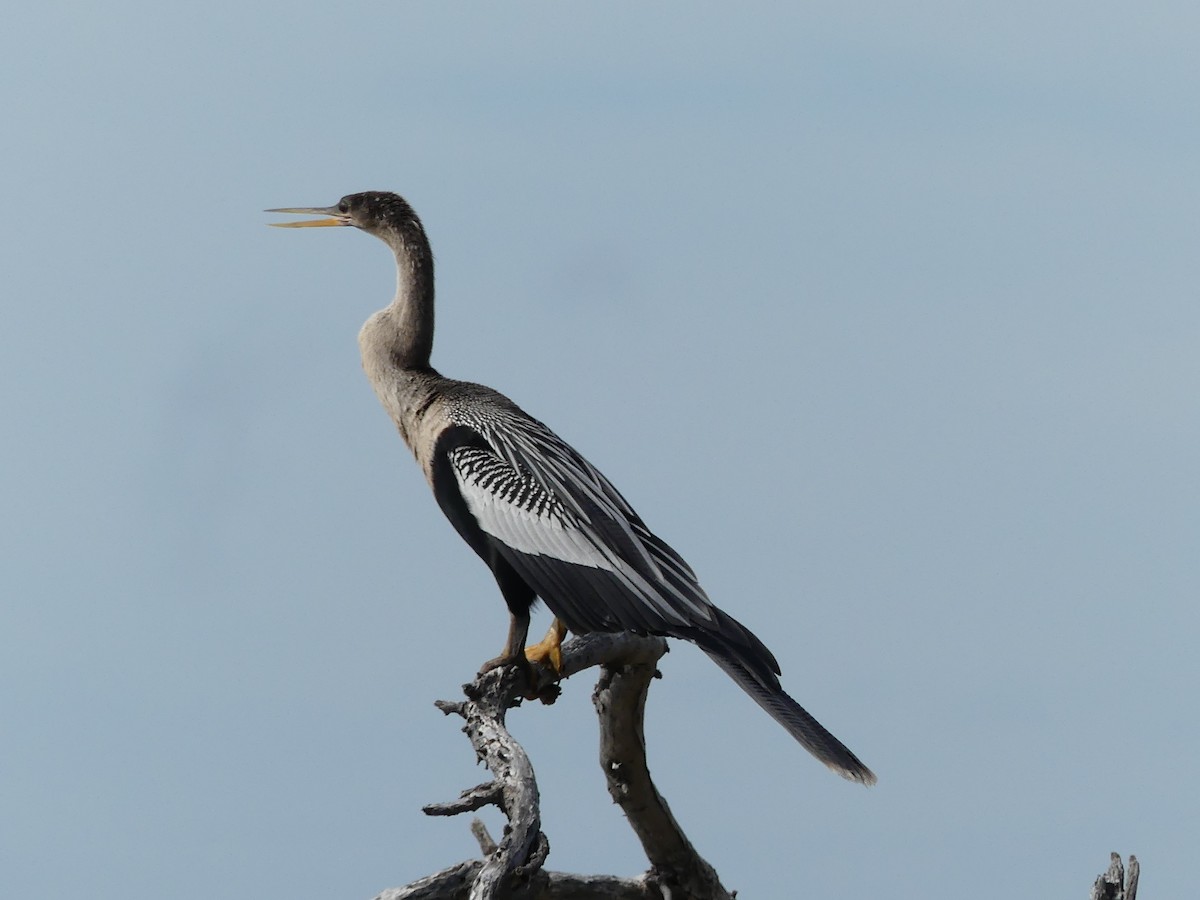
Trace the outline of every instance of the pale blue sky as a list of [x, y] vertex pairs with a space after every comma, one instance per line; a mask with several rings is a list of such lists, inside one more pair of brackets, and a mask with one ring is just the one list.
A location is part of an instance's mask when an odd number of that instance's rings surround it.
[[[391, 297], [392, 263], [382, 244], [354, 232], [268, 230], [263, 207], [330, 204], [352, 190], [396, 189], [422, 214], [439, 259], [438, 367], [501, 388], [579, 447], [694, 566], [713, 598], [759, 632], [780, 658], [786, 687], [880, 775], [871, 791], [841, 781], [812, 760], [695, 649], [676, 646], [649, 700], [652, 771], [698, 848], [744, 897], [792, 897], [799, 876], [813, 897], [1083, 897], [1112, 849], [1140, 854], [1146, 890], [1170, 898], [1192, 889], [1199, 832], [1200, 632], [1200, 287], [1200, 13], [1189, 3], [807, 4], [796, 10], [725, 4], [328, 4], [49, 4], [8, 10], [0, 44], [3, 311], [0, 351], [2, 562], [0, 585], [0, 894], [6, 897], [364, 899], [472, 854], [466, 820], [426, 820], [420, 809], [480, 780], [459, 729], [432, 708], [500, 648], [507, 620], [491, 578], [445, 522], [359, 370], [355, 335], [362, 320]], [[510, 719], [539, 771], [554, 869], [635, 874], [645, 861], [603, 787], [586, 676], [552, 708], [521, 708]]]

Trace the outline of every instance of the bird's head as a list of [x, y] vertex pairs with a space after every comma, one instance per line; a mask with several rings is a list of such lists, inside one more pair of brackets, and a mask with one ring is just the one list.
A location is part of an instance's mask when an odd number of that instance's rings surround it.
[[401, 196], [389, 192], [369, 191], [344, 196], [335, 206], [320, 208], [281, 208], [266, 210], [268, 212], [316, 215], [323, 218], [294, 222], [270, 223], [278, 227], [311, 227], [354, 226], [391, 244], [398, 240], [402, 242], [415, 233], [423, 235], [423, 229], [417, 216], [410, 205]]

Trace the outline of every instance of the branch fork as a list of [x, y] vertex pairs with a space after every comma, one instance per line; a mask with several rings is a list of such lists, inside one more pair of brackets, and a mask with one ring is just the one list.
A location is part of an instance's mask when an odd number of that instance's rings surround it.
[[489, 900], [494, 897], [527, 900], [645, 900], [682, 896], [698, 900], [727, 900], [731, 897], [710, 865], [698, 855], [653, 784], [646, 761], [643, 715], [649, 684], [657, 674], [656, 663], [668, 649], [664, 640], [633, 635], [595, 633], [578, 637], [563, 645], [563, 679], [597, 665], [603, 670], [592, 697], [601, 725], [601, 763], [612, 798], [620, 805], [645, 850], [651, 868], [637, 877], [585, 876], [544, 870], [550, 843], [540, 828], [540, 799], [532, 764], [505, 724], [507, 709], [519, 704], [527, 691], [551, 704], [557, 696], [556, 679], [543, 669], [534, 669], [536, 683], [530, 688], [525, 674], [515, 666], [485, 672], [464, 687], [465, 701], [436, 701], [440, 711], [464, 719], [463, 731], [494, 779], [463, 791], [457, 800], [424, 806], [428, 815], [447, 816], [473, 811], [495, 804], [508, 819], [501, 841], [495, 843], [478, 818], [471, 824], [484, 858], [465, 861], [403, 887], [384, 891], [375, 900]]

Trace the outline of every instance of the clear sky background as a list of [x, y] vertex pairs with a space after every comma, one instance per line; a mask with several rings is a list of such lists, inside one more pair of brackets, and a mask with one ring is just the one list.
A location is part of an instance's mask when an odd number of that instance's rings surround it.
[[[393, 263], [382, 244], [352, 230], [279, 232], [264, 207], [330, 204], [351, 191], [392, 188], [423, 215], [439, 261], [438, 368], [503, 390], [581, 449], [692, 564], [714, 600], [756, 629], [781, 659], [785, 686], [880, 775], [869, 791], [827, 773], [693, 647], [675, 646], [647, 708], [651, 769], [696, 846], [743, 897], [901, 897], [1083, 897], [1113, 849], [1141, 856], [1146, 893], [1179, 898], [1194, 890], [1200, 823], [1200, 613], [1200, 253], [1200, 15], [1194, 3], [1041, 2], [992, 4], [570, 4], [25, 3], [7, 10], [0, 42], [3, 322], [0, 332], [0, 529], [0, 894], [6, 897], [364, 899], [475, 854], [466, 820], [428, 820], [419, 810], [483, 778], [457, 725], [433, 709], [501, 647], [507, 616], [489, 575], [446, 523], [359, 369], [355, 333], [392, 294]], [[553, 869], [633, 875], [645, 864], [598, 771], [590, 675], [571, 680], [556, 707], [522, 707], [510, 719], [539, 773]]]

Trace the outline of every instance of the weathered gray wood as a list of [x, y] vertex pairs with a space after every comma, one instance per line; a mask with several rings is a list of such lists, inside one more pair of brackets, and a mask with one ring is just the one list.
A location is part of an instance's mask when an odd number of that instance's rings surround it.
[[1136, 900], [1137, 886], [1140, 873], [1140, 866], [1135, 855], [1129, 855], [1128, 871], [1124, 866], [1120, 855], [1114, 852], [1110, 854], [1110, 864], [1106, 872], [1097, 878], [1091, 891], [1091, 900]]
[[477, 818], [472, 820], [471, 827], [472, 834], [475, 836], [480, 846], [481, 852], [485, 858], [497, 850], [497, 845], [491, 836], [482, 820]]
[[[375, 900], [472, 900], [489, 897], [510, 900], [663, 900], [668, 897], [695, 900], [733, 900], [710, 865], [698, 855], [654, 785], [647, 767], [643, 723], [648, 690], [666, 646], [665, 641], [626, 634], [593, 634], [574, 639], [563, 646], [563, 678], [597, 665], [603, 668], [593, 696], [601, 727], [600, 760], [610, 791], [641, 842], [652, 868], [637, 877], [591, 876], [546, 871], [542, 868], [550, 846], [540, 827], [539, 797], [532, 766], [523, 750], [505, 727], [505, 712], [529, 689], [522, 676], [514, 669], [487, 672], [465, 687], [466, 701], [438, 701], [439, 710], [465, 718], [464, 731], [495, 778], [463, 792], [457, 800], [425, 807], [429, 815], [454, 815], [492, 804], [501, 807], [510, 821], [498, 845], [478, 820], [471, 825], [485, 858], [465, 861], [402, 887], [383, 891]], [[1131, 854], [1127, 869], [1115, 852], [1106, 873], [1095, 880], [1091, 900], [1135, 900], [1141, 866]], [[543, 672], [531, 693], [551, 703], [557, 695], [553, 678]]]
[[536, 900], [661, 900], [663, 895], [647, 875], [627, 879], [610, 876], [590, 876], [551, 872], [547, 876], [547, 882], [542, 892], [536, 896]]
[[483, 864], [483, 860], [468, 860], [429, 876], [417, 880], [403, 887], [384, 890], [374, 900], [466, 900], [470, 887]]
[[650, 683], [657, 673], [656, 664], [666, 650], [665, 641], [648, 642], [639, 654], [628, 657], [621, 663], [605, 663], [593, 695], [593, 702], [599, 716], [601, 729], [601, 762], [610, 794], [621, 807], [638, 837], [651, 864], [650, 879], [668, 890], [672, 897], [686, 897], [698, 900], [728, 900], [731, 896], [721, 883], [714, 869], [696, 851], [674, 818], [666, 802], [653, 784], [647, 764], [643, 723], [644, 709]]
[[1127, 872], [1126, 888], [1124, 900], [1136, 900], [1137, 890], [1140, 873], [1140, 864], [1135, 855], [1129, 855], [1129, 862]]
[[429, 804], [423, 807], [423, 812], [428, 815], [435, 816], [452, 816], [465, 812], [477, 810], [487, 805], [501, 806], [502, 794], [501, 786], [494, 780], [463, 791], [457, 800], [444, 803]]
[[510, 822], [494, 852], [488, 854], [470, 885], [469, 900], [488, 900], [508, 896], [540, 869], [549, 845], [540, 830], [540, 799], [532, 765], [520, 744], [514, 739], [505, 726], [506, 711], [518, 700], [526, 685], [524, 675], [513, 666], [485, 672], [464, 688], [468, 700], [464, 703], [439, 705], [448, 714], [459, 714], [465, 721], [464, 730], [481, 760], [494, 777], [494, 781], [468, 790], [457, 801], [425, 808], [428, 814], [443, 815], [477, 809], [489, 803], [498, 805]]
[[[633, 878], [581, 875], [553, 872], [543, 872], [523, 895], [522, 900], [662, 900], [663, 895], [649, 880], [648, 876]], [[389, 889], [378, 895], [374, 900], [468, 900], [471, 882], [483, 865], [481, 860], [465, 862], [401, 888]]]
[[532, 689], [516, 669], [493, 670], [464, 686], [465, 701], [437, 701], [439, 710], [465, 719], [464, 731], [494, 779], [464, 791], [457, 800], [425, 806], [429, 815], [453, 815], [496, 804], [509, 820], [503, 837], [497, 845], [478, 820], [471, 825], [485, 858], [469, 860], [402, 887], [382, 892], [376, 900], [487, 900], [492, 897], [519, 900], [657, 900], [669, 896], [709, 900], [730, 898], [710, 866], [697, 855], [652, 783], [646, 761], [642, 718], [649, 684], [656, 674], [655, 666], [667, 648], [664, 640], [625, 634], [593, 634], [576, 638], [563, 646], [563, 678], [598, 665], [604, 668], [593, 699], [601, 721], [601, 760], [611, 792], [641, 840], [651, 864], [650, 871], [634, 878], [576, 875], [542, 870], [550, 845], [540, 830], [539, 796], [533, 769], [522, 747], [507, 731], [504, 714], [526, 694], [552, 704], [558, 694], [556, 679], [541, 670]]

